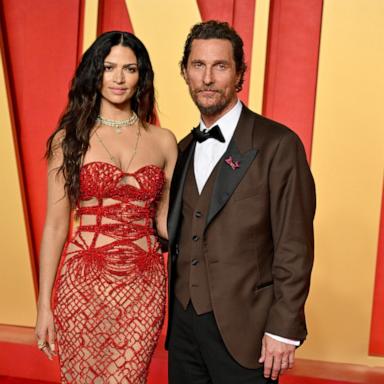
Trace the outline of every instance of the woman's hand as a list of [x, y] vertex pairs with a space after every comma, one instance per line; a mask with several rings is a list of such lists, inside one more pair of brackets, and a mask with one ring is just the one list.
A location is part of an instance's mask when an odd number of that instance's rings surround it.
[[38, 347], [51, 361], [56, 354], [55, 351], [55, 331], [54, 327], [53, 314], [51, 308], [43, 308], [38, 310], [37, 320], [36, 324], [35, 331]]

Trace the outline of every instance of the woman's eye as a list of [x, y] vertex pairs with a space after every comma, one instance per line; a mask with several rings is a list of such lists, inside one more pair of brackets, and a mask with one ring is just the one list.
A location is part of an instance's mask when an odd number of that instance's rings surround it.
[[112, 67], [110, 66], [104, 66], [104, 71], [107, 72], [112, 70]]
[[127, 70], [128, 72], [133, 73], [137, 72], [137, 67], [128, 67]]

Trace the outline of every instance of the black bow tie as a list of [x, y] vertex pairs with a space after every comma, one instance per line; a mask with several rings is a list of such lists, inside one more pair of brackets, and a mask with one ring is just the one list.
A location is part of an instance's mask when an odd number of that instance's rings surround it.
[[193, 137], [200, 143], [201, 143], [210, 138], [212, 138], [224, 143], [225, 139], [218, 125], [215, 125], [215, 126], [208, 130], [201, 131], [199, 127], [193, 128], [192, 131]]

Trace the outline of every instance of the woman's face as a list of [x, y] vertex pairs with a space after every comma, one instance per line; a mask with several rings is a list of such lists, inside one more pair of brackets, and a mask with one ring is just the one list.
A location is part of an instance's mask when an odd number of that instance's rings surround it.
[[117, 105], [121, 108], [125, 104], [130, 106], [130, 101], [136, 90], [139, 78], [137, 59], [132, 49], [120, 45], [112, 46], [110, 53], [105, 57], [104, 64], [104, 70], [101, 89], [102, 103]]

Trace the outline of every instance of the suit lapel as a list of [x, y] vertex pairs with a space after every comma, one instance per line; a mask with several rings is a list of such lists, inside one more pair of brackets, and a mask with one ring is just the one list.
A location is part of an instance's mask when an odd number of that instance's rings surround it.
[[[253, 126], [254, 120], [251, 112], [243, 105], [243, 110], [241, 115], [233, 137], [225, 153], [221, 159], [218, 165], [220, 167], [213, 190], [212, 197], [207, 217], [206, 228], [225, 205], [246, 173], [248, 169], [258, 152], [258, 149], [252, 147], [253, 143], [252, 137], [253, 133]], [[238, 167], [233, 169], [229, 162], [238, 162]]]
[[[211, 202], [208, 213], [206, 225], [207, 227], [213, 219], [224, 206], [242, 179], [257, 154], [257, 149], [250, 150], [244, 154], [240, 153], [234, 141], [231, 142], [226, 152], [220, 162], [220, 170], [214, 186]], [[234, 169], [224, 161], [231, 157], [233, 161], [239, 162], [239, 168]]]
[[175, 176], [172, 182], [171, 193], [171, 197], [170, 210], [168, 216], [168, 229], [169, 243], [171, 247], [173, 246], [176, 238], [177, 233], [180, 220], [182, 206], [184, 186], [187, 173], [189, 165], [194, 153], [196, 142], [191, 138], [185, 149], [180, 153], [178, 161], [174, 171]]

